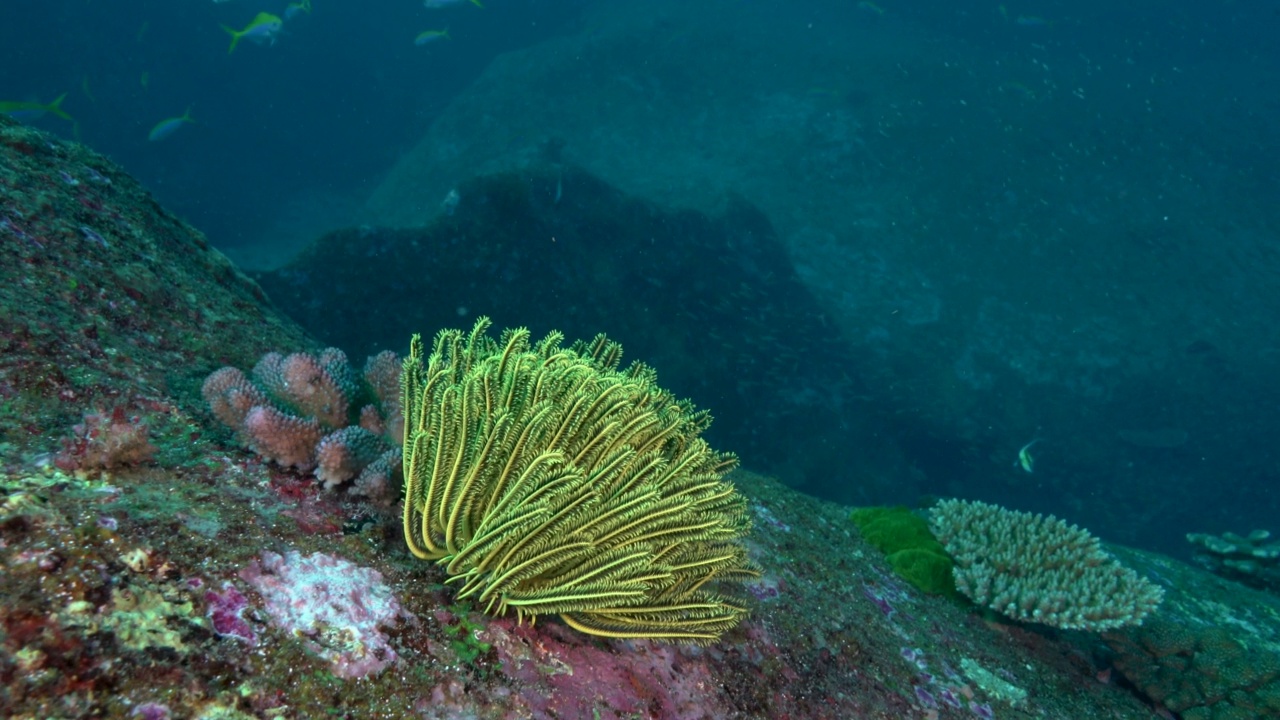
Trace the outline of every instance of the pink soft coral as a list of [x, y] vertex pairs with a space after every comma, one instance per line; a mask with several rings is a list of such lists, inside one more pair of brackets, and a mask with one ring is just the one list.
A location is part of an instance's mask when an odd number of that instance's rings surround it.
[[352, 369], [345, 354], [332, 347], [317, 353], [266, 353], [254, 367], [251, 377], [234, 367], [224, 367], [208, 376], [201, 391], [215, 417], [234, 431], [240, 442], [259, 455], [282, 466], [314, 474], [328, 489], [355, 479], [352, 491], [379, 499], [377, 492], [389, 497], [394, 493], [394, 474], [399, 466], [399, 441], [403, 425], [399, 407], [399, 359], [389, 350], [369, 358], [361, 374]]
[[70, 435], [63, 439], [63, 449], [54, 458], [54, 465], [67, 472], [112, 470], [149, 462], [157, 450], [148, 440], [149, 426], [137, 416], [128, 416], [124, 407], [116, 407], [109, 413], [101, 411], [88, 412], [84, 414], [82, 423], [75, 425]]

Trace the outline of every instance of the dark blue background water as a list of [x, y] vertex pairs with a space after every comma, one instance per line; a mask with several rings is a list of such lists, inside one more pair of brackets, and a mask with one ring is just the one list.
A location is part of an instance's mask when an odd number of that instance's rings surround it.
[[[6, 0], [0, 8], [0, 99], [47, 101], [66, 91], [65, 109], [77, 119], [79, 138], [116, 159], [224, 248], [257, 240], [281, 203], [301, 189], [317, 188], [358, 197], [461, 89], [474, 80], [493, 56], [564, 31], [586, 0], [492, 0], [483, 11], [467, 3], [432, 11], [411, 0], [372, 3], [316, 0], [314, 12], [291, 20], [273, 47], [245, 44], [228, 56], [228, 36], [218, 25], [244, 27], [259, 10], [283, 15], [287, 2], [180, 0], [109, 2], [100, 0]], [[1250, 73], [1274, 73], [1280, 66], [1280, 8], [1267, 2], [1114, 2], [959, 3], [881, 3], [888, 13], [928, 30], [957, 36], [997, 52], [1037, 46], [1065, 59], [1086, 55], [1106, 71], [1108, 65], [1168, 67], [1184, 63], [1225, 62], [1237, 66], [1239, 74], [1221, 88], [1223, 102], [1251, 87]], [[795, 2], [786, 12], [822, 22], [847, 22], [858, 3], [848, 2]], [[179, 115], [190, 105], [197, 121], [161, 143], [147, 142], [148, 131], [162, 119]], [[418, 31], [448, 27], [453, 39], [418, 48], [412, 42]], [[45, 117], [40, 126], [70, 135], [73, 128], [57, 118]], [[761, 12], [761, 3], [739, 2], [739, 12]], [[1207, 107], [1188, 107], [1188, 118], [1197, 118]]]
[[[260, 10], [283, 16], [286, 2], [183, 0], [108, 2], [100, 0], [6, 0], [0, 8], [0, 99], [49, 101], [65, 91], [64, 109], [78, 121], [79, 139], [123, 164], [168, 206], [184, 216], [224, 248], [259, 239], [260, 229], [295, 192], [312, 188], [358, 197], [460, 90], [475, 79], [494, 55], [556, 33], [575, 12], [575, 2], [495, 2], [482, 10], [470, 4], [432, 11], [411, 0], [375, 2], [316, 0], [312, 14], [294, 17], [272, 47], [243, 42], [228, 55], [229, 36], [219, 25], [243, 28]], [[181, 115], [189, 105], [198, 124], [185, 126], [163, 142], [148, 142], [148, 132], [160, 120]], [[420, 48], [412, 41], [421, 30], [448, 28], [452, 39]], [[74, 130], [67, 122], [48, 115], [38, 125], [70, 136]]]

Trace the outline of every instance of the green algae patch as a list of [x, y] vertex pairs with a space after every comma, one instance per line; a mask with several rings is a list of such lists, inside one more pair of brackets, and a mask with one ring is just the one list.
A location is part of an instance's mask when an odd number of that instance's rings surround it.
[[959, 601], [961, 597], [954, 584], [952, 561], [930, 530], [926, 520], [904, 506], [856, 508], [849, 516], [866, 541], [884, 553], [895, 573], [921, 591], [929, 594], [942, 596]]

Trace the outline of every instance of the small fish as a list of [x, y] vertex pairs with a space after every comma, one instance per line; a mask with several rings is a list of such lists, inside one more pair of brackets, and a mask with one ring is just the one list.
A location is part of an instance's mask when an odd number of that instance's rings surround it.
[[284, 12], [283, 17], [285, 21], [290, 20], [302, 13], [310, 14], [312, 9], [311, 6], [311, 0], [300, 0], [302, 1], [289, 3]]
[[66, 113], [60, 106], [66, 96], [65, 92], [50, 103], [46, 104], [35, 102], [7, 101], [0, 101], [0, 114], [7, 115], [19, 121], [28, 122], [37, 120], [49, 113], [66, 120], [74, 122], [73, 118]]
[[[436, 9], [449, 7], [455, 5], [460, 4], [465, 0], [424, 0], [424, 7], [431, 9]], [[483, 9], [484, 7], [479, 0], [468, 0], [475, 6]]]
[[438, 40], [447, 39], [451, 39], [447, 28], [443, 30], [426, 30], [418, 34], [414, 41], [415, 46], [423, 46]]
[[259, 43], [266, 41], [274, 43], [275, 36], [279, 33], [283, 26], [283, 22], [280, 17], [266, 12], [261, 12], [243, 29], [238, 31], [225, 25], [221, 25], [223, 29], [233, 37], [228, 50], [228, 54], [234, 51], [238, 43], [243, 37]]
[[450, 190], [442, 202], [441, 207], [445, 215], [449, 216], [453, 215], [461, 200], [461, 196], [456, 188]]
[[857, 8], [861, 10], [882, 16], [885, 14], [885, 10], [870, 0], [863, 0], [857, 3]]
[[1031, 448], [1039, 442], [1042, 438], [1035, 438], [1020, 449], [1014, 464], [1015, 467], [1021, 467], [1026, 473], [1033, 473], [1035, 459], [1031, 452]]
[[190, 114], [190, 107], [188, 107], [182, 116], [165, 119], [158, 123], [149, 133], [148, 138], [151, 141], [160, 141], [170, 136], [180, 127], [185, 124], [194, 122]]

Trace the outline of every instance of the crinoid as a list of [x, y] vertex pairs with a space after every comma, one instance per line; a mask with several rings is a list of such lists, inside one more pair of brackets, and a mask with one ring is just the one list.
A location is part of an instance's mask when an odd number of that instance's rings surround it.
[[621, 347], [603, 336], [561, 348], [562, 335], [554, 332], [533, 346], [527, 328], [507, 330], [497, 343], [486, 335], [491, 321], [482, 317], [467, 337], [459, 330], [440, 331], [427, 358], [420, 336], [414, 336], [401, 378], [404, 415], [404, 533], [412, 554], [444, 565], [461, 598], [473, 598], [490, 613], [514, 612], [520, 620], [556, 613], [571, 627], [593, 635], [711, 643], [745, 616], [746, 607], [726, 594], [733, 582], [757, 575], [741, 541], [750, 528], [744, 498], [722, 477], [738, 463], [735, 455], [712, 451], [700, 436], [711, 416], [657, 386], [654, 370], [638, 362], [620, 371]]

